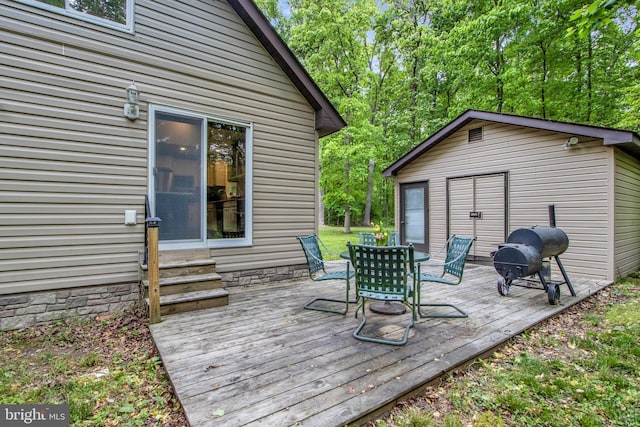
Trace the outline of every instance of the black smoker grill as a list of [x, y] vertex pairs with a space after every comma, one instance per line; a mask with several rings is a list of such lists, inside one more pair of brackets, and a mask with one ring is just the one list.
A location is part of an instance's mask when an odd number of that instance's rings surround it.
[[[492, 253], [494, 266], [500, 277], [497, 284], [498, 292], [504, 296], [509, 295], [509, 289], [512, 284], [529, 287], [533, 284], [542, 285], [542, 289], [548, 294], [549, 304], [556, 305], [560, 300], [560, 285], [567, 284], [572, 296], [576, 295], [559, 257], [568, 248], [569, 240], [566, 234], [560, 229], [555, 227], [555, 216], [553, 204], [549, 210], [551, 226], [538, 226], [517, 229], [509, 235], [506, 243], [500, 244], [498, 250]], [[554, 258], [562, 274], [564, 281], [551, 281], [551, 267], [549, 258]]]

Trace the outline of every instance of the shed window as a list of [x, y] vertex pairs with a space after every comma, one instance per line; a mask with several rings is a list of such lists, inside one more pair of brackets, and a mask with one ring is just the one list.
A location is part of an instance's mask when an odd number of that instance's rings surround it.
[[468, 142], [475, 142], [482, 141], [483, 139], [483, 129], [482, 127], [479, 127], [475, 128], [469, 129], [468, 134]]
[[25, 3], [60, 13], [68, 14], [78, 18], [114, 28], [121, 29], [131, 30], [133, 21], [133, 4], [134, 0], [19, 0]]

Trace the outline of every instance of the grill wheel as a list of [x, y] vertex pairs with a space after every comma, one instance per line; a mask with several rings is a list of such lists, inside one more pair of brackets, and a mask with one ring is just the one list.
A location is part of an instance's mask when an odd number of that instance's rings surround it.
[[553, 305], [557, 305], [559, 303], [560, 297], [560, 288], [559, 284], [549, 284], [547, 289], [549, 304]]

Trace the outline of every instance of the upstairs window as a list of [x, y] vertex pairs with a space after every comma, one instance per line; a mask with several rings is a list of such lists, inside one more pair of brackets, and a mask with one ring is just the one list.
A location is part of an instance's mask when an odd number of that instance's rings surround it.
[[68, 14], [78, 18], [110, 27], [119, 29], [132, 30], [133, 16], [133, 0], [20, 0], [20, 1], [39, 7], [57, 12]]

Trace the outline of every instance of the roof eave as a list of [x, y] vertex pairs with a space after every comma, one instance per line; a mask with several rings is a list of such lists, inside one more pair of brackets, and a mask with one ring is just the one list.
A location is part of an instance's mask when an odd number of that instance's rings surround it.
[[414, 159], [430, 149], [435, 145], [466, 124], [473, 119], [468, 117], [469, 110], [459, 116], [447, 125], [429, 137], [398, 160], [382, 171], [383, 176], [388, 177], [397, 175], [397, 172]]
[[572, 135], [603, 139], [603, 145], [614, 145], [636, 157], [640, 158], [640, 139], [637, 134], [631, 131], [605, 128], [588, 125], [583, 125], [508, 114], [474, 110], [467, 110], [447, 125], [435, 133], [383, 171], [383, 176], [396, 176], [398, 171], [419, 156], [423, 154], [445, 139], [451, 134], [464, 126], [472, 120], [482, 120], [553, 131]]
[[635, 157], [640, 159], [640, 137], [634, 133], [630, 141], [629, 139], [626, 140], [612, 139], [610, 138], [604, 139], [604, 145], [608, 146], [612, 145], [617, 147]]
[[346, 122], [313, 80], [286, 44], [271, 25], [268, 20], [252, 0], [227, 0], [230, 5], [242, 19], [284, 72], [305, 98], [316, 112], [315, 127], [320, 137], [326, 136], [338, 131], [346, 126]]

